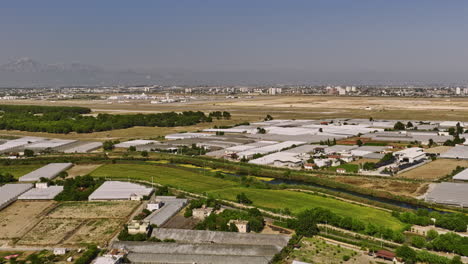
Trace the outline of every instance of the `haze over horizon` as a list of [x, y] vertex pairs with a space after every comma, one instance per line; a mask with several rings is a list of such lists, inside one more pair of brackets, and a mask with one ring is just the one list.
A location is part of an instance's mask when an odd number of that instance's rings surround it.
[[[31, 73], [13, 74], [4, 68], [0, 68], [0, 85], [80, 84], [80, 75], [84, 84], [110, 83], [121, 71], [133, 73], [115, 82], [127, 83], [151, 81], [173, 83], [277, 83], [376, 82], [390, 83], [419, 82], [463, 83], [468, 81], [468, 35], [466, 31], [468, 24], [468, 1], [405, 1], [401, 0], [389, 1], [369, 0], [355, 1], [333, 0], [301, 1], [147, 1], [138, 3], [127, 1], [90, 1], [68, 2], [52, 0], [48, 1], [19, 1], [3, 3], [0, 14], [0, 65], [10, 64], [20, 58], [28, 57], [44, 65], [86, 65], [90, 67], [62, 67], [52, 76], [31, 76]], [[106, 79], [95, 72], [99, 69], [106, 71]], [[73, 77], [63, 75], [64, 70], [73, 71]], [[18, 84], [23, 78], [25, 84]], [[83, 71], [92, 76], [83, 75]]]

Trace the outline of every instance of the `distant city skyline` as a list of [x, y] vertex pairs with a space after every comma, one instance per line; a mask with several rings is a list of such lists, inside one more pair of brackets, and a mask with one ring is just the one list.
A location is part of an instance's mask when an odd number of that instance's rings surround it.
[[19, 1], [2, 3], [0, 15], [0, 66], [27, 56], [44, 64], [65, 64], [76, 63], [91, 65], [110, 70], [132, 70], [143, 72], [166, 74], [171, 71], [211, 74], [224, 73], [231, 75], [227, 79], [245, 78], [246, 73], [257, 74], [285, 74], [284, 82], [294, 80], [296, 75], [325, 80], [330, 78], [345, 81], [352, 74], [352, 79], [366, 81], [374, 78], [396, 81], [400, 78], [415, 81], [468, 81], [464, 76], [468, 73], [468, 16], [468, 1], [449, 1], [422, 0], [408, 1], [399, 0], [389, 1], [371, 0], [347, 1], [343, 0], [289, 1], [216, 1], [212, 0], [202, 1], [86, 1], [73, 2], [52, 0], [48, 1]]

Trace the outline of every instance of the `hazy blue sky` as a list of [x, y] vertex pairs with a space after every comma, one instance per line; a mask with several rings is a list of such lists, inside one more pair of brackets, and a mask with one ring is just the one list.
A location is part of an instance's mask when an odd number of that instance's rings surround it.
[[356, 72], [365, 71], [388, 72], [468, 72], [468, 1], [419, 0], [341, 0], [290, 0], [267, 0], [263, 1], [249, 0], [203, 0], [131, 1], [127, 0], [27, 1], [3, 1], [0, 5], [0, 64], [22, 57], [30, 57], [46, 63], [62, 63], [77, 62], [115, 68], [174, 69], [186, 69], [198, 71], [229, 70], [295, 70], [315, 72]]

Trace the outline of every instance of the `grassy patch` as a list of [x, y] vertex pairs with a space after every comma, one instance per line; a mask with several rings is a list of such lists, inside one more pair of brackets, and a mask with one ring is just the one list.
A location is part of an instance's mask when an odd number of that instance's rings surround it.
[[288, 208], [295, 214], [307, 209], [318, 207], [326, 208], [339, 215], [344, 217], [348, 216], [369, 223], [374, 223], [394, 229], [399, 229], [403, 227], [402, 223], [387, 212], [369, 207], [352, 204], [329, 197], [292, 191], [282, 190], [273, 190], [242, 188], [229, 188], [231, 189], [216, 190], [208, 192], [216, 197], [231, 200], [235, 200], [237, 194], [244, 192], [250, 200], [252, 200], [254, 205], [265, 208], [283, 209]]
[[331, 198], [316, 195], [284, 190], [279, 190], [259, 189], [242, 187], [239, 183], [209, 176], [188, 169], [144, 164], [109, 164], [100, 167], [90, 174], [95, 177], [107, 177], [127, 179], [137, 179], [149, 181], [154, 177], [154, 182], [197, 193], [207, 193], [219, 198], [235, 201], [237, 194], [244, 192], [253, 201], [254, 205], [265, 208], [278, 209], [289, 208], [294, 214], [310, 208], [321, 207], [327, 208], [341, 216], [349, 216], [367, 222], [377, 223], [395, 229], [401, 228], [402, 224], [388, 213], [377, 209], [351, 204]]
[[341, 168], [345, 169], [347, 173], [357, 173], [359, 169], [359, 165], [355, 164], [352, 164], [348, 163], [346, 164], [342, 164], [338, 166], [328, 168], [328, 170], [332, 171], [336, 171], [336, 169]]
[[189, 169], [177, 168], [145, 164], [113, 164], [111, 165], [105, 165], [100, 167], [91, 173], [91, 176], [96, 177], [101, 177], [120, 178], [125, 179], [129, 178], [149, 181], [151, 182], [153, 177], [155, 183], [159, 183], [165, 185], [170, 186], [192, 192], [201, 193], [208, 191], [230, 187], [239, 186], [239, 184], [231, 181], [220, 179], [205, 175], [201, 172], [195, 172]]
[[4, 166], [0, 166], [0, 173], [8, 173], [12, 174], [15, 178], [18, 178], [24, 175], [41, 167], [43, 166], [41, 165], [34, 164], [32, 165], [16, 165]]

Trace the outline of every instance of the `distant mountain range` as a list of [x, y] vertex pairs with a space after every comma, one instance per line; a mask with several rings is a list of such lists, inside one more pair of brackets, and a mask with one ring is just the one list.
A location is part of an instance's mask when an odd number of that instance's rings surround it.
[[438, 85], [442, 84], [451, 85], [466, 85], [468, 81], [468, 74], [456, 73], [408, 73], [376, 72], [312, 73], [304, 71], [211, 71], [200, 72], [183, 70], [137, 71], [131, 70], [120, 71], [108, 70], [95, 66], [77, 63], [63, 64], [45, 64], [29, 58], [22, 58], [0, 66], [0, 87], [38, 87], [61, 86], [136, 85], [152, 84], [167, 85], [273, 85], [277, 84], [338, 85]]
[[109, 71], [95, 66], [77, 63], [65, 64], [45, 64], [29, 58], [22, 58], [0, 66], [0, 87], [30, 87], [53, 86], [86, 85], [100, 85], [123, 84], [141, 84], [148, 83], [149, 77], [147, 73], [138, 73], [134, 71]]

